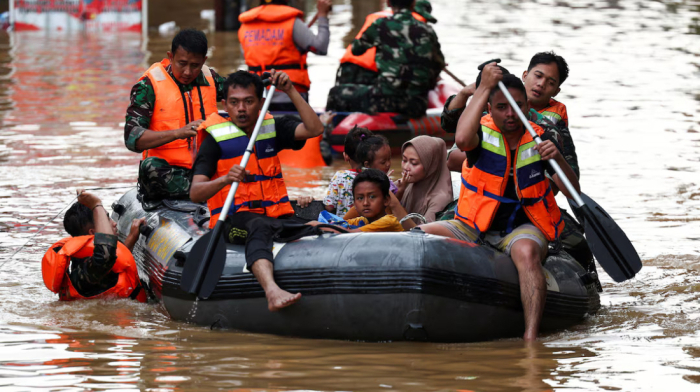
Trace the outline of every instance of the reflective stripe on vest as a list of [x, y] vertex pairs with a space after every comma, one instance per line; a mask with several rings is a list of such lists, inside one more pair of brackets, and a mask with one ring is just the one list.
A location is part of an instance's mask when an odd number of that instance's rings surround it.
[[302, 12], [292, 7], [281, 5], [261, 5], [243, 13], [238, 17], [241, 24], [238, 34], [239, 41], [243, 49], [245, 61], [251, 71], [260, 75], [264, 72], [273, 69], [285, 71], [298, 91], [307, 93], [311, 85], [307, 69], [307, 54], [300, 52], [293, 40], [293, 28], [296, 19], [304, 17]]
[[562, 121], [565, 123], [566, 127], [568, 127], [568, 115], [564, 104], [553, 99], [550, 99], [548, 107], [546, 107], [539, 111], [538, 112], [543, 116], [550, 120], [552, 123], [557, 124]]
[[[149, 79], [153, 87], [156, 99], [149, 127], [153, 131], [167, 131], [182, 128], [192, 121], [203, 119], [212, 114], [217, 112], [215, 81], [209, 68], [205, 64], [201, 71], [210, 86], [197, 86], [188, 93], [182, 93], [178, 85], [168, 73], [166, 68], [170, 63], [169, 59], [165, 59], [152, 65], [139, 80]], [[142, 158], [157, 157], [166, 160], [170, 165], [191, 168], [198, 149], [206, 133], [198, 132], [197, 136], [191, 140], [178, 139], [164, 145], [143, 151]]]
[[[472, 168], [463, 165], [462, 184], [459, 201], [456, 210], [456, 218], [479, 231], [487, 231], [492, 223], [500, 203], [517, 203], [515, 210], [508, 219], [507, 232], [512, 232], [516, 212], [522, 207], [531, 222], [551, 241], [557, 238], [563, 229], [563, 221], [544, 173], [544, 163], [535, 149], [536, 143], [526, 131], [520, 139], [516, 152], [515, 162], [511, 162], [511, 153], [506, 140], [488, 115], [482, 118], [481, 125], [483, 137], [480, 145], [482, 149], [479, 158]], [[503, 197], [510, 171], [514, 169], [514, 178], [518, 200]], [[541, 128], [531, 123], [540, 136], [543, 132]]]
[[42, 276], [46, 287], [51, 291], [59, 294], [59, 300], [70, 300], [115, 297], [136, 299], [141, 302], [146, 302], [146, 292], [142, 290], [135, 261], [129, 249], [122, 242], [117, 242], [117, 258], [110, 272], [118, 274], [117, 284], [104, 292], [92, 297], [83, 297], [74, 287], [67, 273], [70, 262], [77, 262], [81, 259], [93, 256], [94, 250], [94, 235], [65, 238], [52, 245], [42, 259]]
[[[289, 200], [281, 169], [281, 165], [276, 152], [276, 134], [274, 117], [267, 114], [263, 122], [256, 140], [254, 151], [251, 155], [246, 170], [250, 171], [245, 180], [239, 184], [229, 215], [242, 211], [249, 211], [266, 215], [272, 217], [277, 217], [294, 213]], [[211, 135], [221, 148], [221, 156], [217, 165], [217, 171], [212, 180], [227, 174], [233, 166], [240, 164], [249, 140], [247, 135], [230, 121], [218, 115], [214, 115], [204, 124], [207, 132]], [[230, 186], [227, 186], [207, 201], [211, 216], [210, 227], [214, 226], [225, 202]]]
[[[352, 63], [371, 71], [378, 72], [376, 61], [376, 47], [369, 48], [366, 52], [358, 56], [353, 55], [352, 50], [352, 43], [346, 49], [345, 53], [340, 61], [341, 64], [346, 63]], [[355, 37], [355, 39], [359, 39], [368, 28], [378, 19], [385, 18], [394, 14], [391, 9], [388, 10], [378, 11], [367, 16], [363, 26]], [[418, 13], [414, 12], [411, 14], [417, 20], [425, 23], [426, 19]]]

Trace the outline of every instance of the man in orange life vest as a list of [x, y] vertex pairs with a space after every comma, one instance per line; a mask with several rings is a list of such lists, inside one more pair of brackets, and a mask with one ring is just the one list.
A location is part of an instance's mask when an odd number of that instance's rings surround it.
[[136, 265], [131, 252], [139, 236], [139, 226], [144, 222], [144, 218], [134, 220], [124, 244], [117, 241], [116, 223], [109, 218], [99, 198], [88, 192], [78, 190], [78, 200], [66, 213], [64, 219], [64, 227], [71, 237], [63, 239], [51, 246], [42, 259], [42, 274], [45, 285], [51, 291], [59, 294], [59, 300], [68, 300], [102, 298], [130, 298], [146, 303], [146, 294], [141, 285]]
[[[312, 226], [304, 225], [307, 221], [297, 218], [289, 201], [277, 153], [284, 149], [302, 149], [307, 139], [320, 135], [323, 131], [323, 125], [315, 112], [295, 89], [289, 77], [285, 73], [272, 71], [273, 83], [290, 97], [301, 119], [291, 116], [274, 118], [268, 114], [260, 113], [263, 105], [263, 83], [258, 75], [242, 71], [230, 74], [225, 83], [227, 96], [223, 104], [231, 119], [215, 115], [200, 125], [212, 136], [205, 139], [195, 162], [193, 170], [194, 177], [190, 193], [191, 200], [197, 202], [207, 201], [211, 216], [210, 227], [214, 226], [233, 182], [240, 182], [224, 226], [225, 237], [228, 242], [245, 244], [246, 261], [248, 268], [256, 277], [265, 291], [269, 310], [275, 311], [299, 301], [301, 293], [292, 294], [278, 287], [273, 278], [273, 241], [284, 242], [298, 236], [319, 232]], [[259, 115], [265, 116], [255, 144], [254, 151], [246, 168], [239, 166]]]
[[[238, 35], [249, 71], [261, 74], [272, 69], [286, 72], [299, 93], [307, 102], [310, 83], [306, 58], [309, 51], [319, 55], [326, 55], [330, 36], [328, 17], [332, 4], [331, 0], [317, 0], [318, 34], [314, 35], [303, 21], [303, 12], [289, 6], [287, 0], [261, 0], [261, 5], [243, 13], [238, 17], [241, 24]], [[289, 95], [281, 93], [275, 95], [270, 106], [270, 111], [296, 111]]]
[[[368, 50], [363, 54], [358, 56], [352, 54], [352, 45], [348, 45], [345, 53], [340, 61], [335, 84], [364, 84], [369, 85], [374, 83], [378, 75], [378, 70], [375, 58], [376, 52], [376, 48], [372, 48]], [[416, 20], [426, 23], [436, 23], [438, 20], [429, 13], [432, 12], [432, 6], [428, 0], [417, 0], [412, 15]], [[359, 39], [368, 28], [372, 25], [375, 20], [393, 15], [393, 9], [390, 8], [367, 15], [363, 25], [354, 39]]]
[[[524, 340], [531, 341], [536, 339], [546, 297], [546, 284], [540, 263], [547, 257], [548, 242], [557, 240], [563, 229], [564, 225], [545, 171], [549, 173], [553, 181], [567, 197], [571, 197], [558, 176], [544, 160], [553, 159], [560, 165], [570, 182], [579, 190], [578, 178], [551, 139], [537, 145], [497, 85], [501, 79], [524, 114], [529, 110], [525, 88], [520, 80], [512, 74], [503, 76], [502, 69], [492, 62], [483, 68], [481, 83], [468, 104], [457, 125], [456, 142], [461, 150], [467, 151], [467, 161], [472, 168], [464, 167], [459, 201], [456, 212], [456, 220], [435, 222], [421, 227], [426, 232], [473, 242], [486, 241], [511, 257], [518, 272], [525, 323]], [[532, 127], [542, 137], [544, 130], [531, 122]], [[482, 109], [487, 102], [489, 114], [482, 117]]]
[[208, 47], [207, 39], [203, 32], [191, 29], [186, 29], [179, 32], [174, 38], [167, 58], [151, 66], [133, 87], [131, 93], [131, 102], [127, 110], [124, 132], [125, 145], [130, 151], [143, 152], [139, 172], [139, 191], [143, 201], [158, 201], [164, 198], [183, 198], [188, 196], [191, 176], [190, 170], [199, 145], [205, 135], [197, 132], [198, 125], [210, 115], [217, 112], [217, 102], [222, 96], [224, 79], [205, 64]]

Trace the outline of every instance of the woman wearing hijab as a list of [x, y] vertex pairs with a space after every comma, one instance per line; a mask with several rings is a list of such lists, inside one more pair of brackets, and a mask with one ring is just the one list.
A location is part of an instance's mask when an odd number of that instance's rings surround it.
[[[422, 215], [428, 223], [436, 220], [436, 214], [444, 209], [453, 199], [452, 186], [450, 172], [446, 163], [446, 145], [443, 139], [427, 136], [418, 136], [403, 144], [402, 149], [402, 163], [403, 177], [398, 183], [399, 190], [396, 195], [408, 213], [416, 213]], [[407, 220], [403, 224], [407, 230], [416, 225], [412, 220]]]

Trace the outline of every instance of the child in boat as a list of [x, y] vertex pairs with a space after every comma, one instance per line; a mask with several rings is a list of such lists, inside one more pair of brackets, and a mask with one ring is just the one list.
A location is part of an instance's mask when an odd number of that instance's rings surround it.
[[[346, 220], [350, 226], [360, 226], [349, 231], [353, 232], [399, 232], [404, 230], [399, 219], [405, 216], [406, 212], [394, 194], [389, 189], [390, 180], [386, 174], [379, 170], [370, 168], [364, 170], [355, 177], [352, 186], [352, 190], [354, 198], [354, 206], [359, 217]], [[387, 206], [393, 214], [386, 214]]]
[[357, 162], [355, 158], [356, 152], [361, 141], [373, 136], [372, 132], [364, 128], [360, 128], [356, 126], [345, 137], [343, 157], [345, 161], [350, 164], [350, 170], [345, 170], [337, 171], [334, 175], [328, 187], [327, 194], [323, 201], [326, 210], [342, 217], [352, 208], [354, 202], [352, 192], [352, 185], [356, 175], [361, 171], [362, 164]]
[[[360, 163], [363, 168], [370, 168], [380, 170], [389, 176], [391, 173], [391, 148], [388, 139], [381, 135], [374, 135], [359, 142], [356, 153], [356, 161]], [[395, 194], [398, 190], [398, 189], [394, 182], [389, 179], [390, 183], [390, 191]]]

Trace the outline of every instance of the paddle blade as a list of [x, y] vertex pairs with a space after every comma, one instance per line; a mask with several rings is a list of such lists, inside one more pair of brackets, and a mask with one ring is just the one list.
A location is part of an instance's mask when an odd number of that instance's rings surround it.
[[[224, 269], [226, 261], [226, 249], [225, 242], [221, 235], [221, 231], [214, 229], [199, 238], [192, 248], [188, 255], [182, 272], [182, 276], [180, 284], [181, 289], [191, 294], [195, 294], [202, 299], [207, 299], [213, 292]], [[210, 244], [212, 247], [208, 256], [207, 251]], [[213, 238], [216, 234], [217, 238]]]
[[581, 208], [575, 206], [576, 202], [570, 202], [577, 216], [582, 218], [585, 234], [590, 248], [596, 259], [606, 272], [618, 283], [632, 278], [642, 267], [642, 263], [635, 249], [623, 231], [605, 211], [598, 204], [585, 194], [581, 193], [584, 204]]

